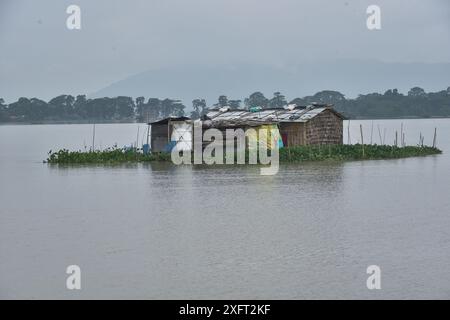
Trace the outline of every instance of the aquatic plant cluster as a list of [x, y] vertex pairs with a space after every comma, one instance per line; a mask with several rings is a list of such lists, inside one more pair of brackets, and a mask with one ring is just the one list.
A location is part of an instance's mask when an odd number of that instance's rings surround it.
[[137, 162], [160, 161], [171, 161], [170, 154], [164, 153], [145, 154], [135, 149], [128, 149], [126, 150], [118, 148], [109, 148], [104, 150], [88, 151], [71, 151], [64, 149], [54, 152], [50, 151], [48, 158], [43, 162], [49, 163], [72, 164], [89, 164], [114, 163]]
[[366, 145], [356, 144], [354, 145], [333, 145], [319, 146], [321, 145], [300, 146], [289, 148], [284, 148], [280, 149], [280, 162], [322, 161], [327, 160], [341, 161], [348, 160], [365, 160], [388, 159], [404, 158], [422, 156], [441, 154], [443, 152], [437, 148], [426, 146], [409, 146], [401, 147], [385, 145]]
[[[279, 159], [280, 163], [287, 162], [322, 161], [369, 160], [384, 159], [391, 159], [433, 155], [443, 153], [438, 148], [426, 146], [410, 146], [400, 147], [384, 145], [365, 145], [357, 144], [355, 145], [315, 145], [280, 148], [279, 153]], [[139, 150], [133, 149], [125, 150], [117, 148], [109, 148], [104, 150], [90, 151], [71, 151], [64, 149], [54, 152], [50, 150], [48, 158], [43, 162], [53, 164], [89, 164], [139, 162], [162, 161], [171, 162], [171, 153], [154, 153], [144, 154]]]

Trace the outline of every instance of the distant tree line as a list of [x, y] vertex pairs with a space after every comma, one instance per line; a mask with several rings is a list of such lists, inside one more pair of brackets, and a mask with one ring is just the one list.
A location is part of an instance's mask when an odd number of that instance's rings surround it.
[[407, 95], [399, 93], [397, 89], [393, 89], [387, 90], [384, 94], [376, 93], [361, 95], [354, 99], [346, 99], [344, 95], [340, 92], [327, 90], [319, 92], [311, 96], [306, 96], [302, 98], [296, 98], [288, 102], [286, 101], [285, 97], [278, 92], [274, 93], [273, 98], [269, 99], [264, 96], [261, 92], [256, 92], [252, 94], [244, 100], [245, 107], [259, 106], [263, 108], [274, 108], [289, 104], [295, 104], [301, 106], [305, 106], [314, 103], [330, 104], [334, 105], [335, 109], [349, 118], [404, 118], [413, 117], [418, 118], [441, 117], [450, 117], [450, 86], [445, 90], [427, 93], [425, 90], [419, 87], [414, 87], [408, 91]]
[[[79, 95], [75, 97], [70, 95], [60, 95], [47, 102], [36, 98], [30, 98], [21, 97], [16, 102], [5, 104], [4, 99], [0, 98], [0, 122], [130, 122], [137, 121], [141, 122], [152, 121], [170, 116], [189, 116], [194, 119], [202, 116], [209, 110], [205, 99], [196, 99], [192, 101], [192, 111], [187, 115], [185, 111], [186, 107], [180, 100], [151, 98], [147, 100], [143, 97], [133, 98], [124, 96], [87, 99], [85, 95]], [[383, 93], [373, 93], [361, 95], [354, 99], [346, 99], [342, 93], [328, 90], [319, 92], [313, 95], [293, 99], [289, 101], [279, 92], [275, 92], [271, 98], [266, 98], [262, 92], [254, 92], [242, 101], [230, 99], [222, 94], [211, 108], [228, 106], [235, 109], [248, 109], [252, 107], [271, 108], [281, 108], [288, 104], [303, 106], [314, 103], [333, 104], [337, 110], [349, 118], [365, 118], [450, 117], [450, 87], [443, 91], [426, 93], [424, 89], [414, 86], [406, 95], [399, 93], [397, 89], [390, 89]]]

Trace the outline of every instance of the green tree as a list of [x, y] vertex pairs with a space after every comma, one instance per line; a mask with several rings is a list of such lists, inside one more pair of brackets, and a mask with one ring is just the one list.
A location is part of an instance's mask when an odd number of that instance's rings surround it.
[[69, 119], [73, 116], [75, 98], [70, 95], [60, 95], [48, 101], [47, 119], [61, 120]]
[[294, 104], [298, 106], [306, 106], [307, 104], [306, 100], [305, 100], [301, 98], [296, 98], [292, 100], [288, 103], [290, 104]]
[[193, 111], [191, 113], [190, 117], [193, 119], [198, 119], [203, 116], [207, 112], [206, 103], [205, 99], [194, 99], [192, 102]]
[[259, 92], [253, 92], [249, 97], [244, 100], [244, 103], [247, 109], [249, 109], [252, 107], [257, 107], [266, 108], [268, 104], [269, 100], [265, 97], [263, 93]]
[[4, 99], [2, 98], [0, 98], [0, 122], [6, 122], [8, 118], [7, 113], [7, 106], [8, 105], [4, 104]]
[[161, 101], [157, 98], [149, 98], [146, 105], [146, 110], [148, 110], [148, 114], [151, 121], [154, 121], [162, 117], [162, 113], [161, 106], [162, 105]]
[[17, 102], [11, 103], [8, 107], [8, 112], [10, 116], [13, 121], [39, 121], [44, 120], [46, 116], [48, 116], [47, 104], [45, 101], [35, 98], [29, 99], [24, 97], [20, 97]]
[[229, 100], [228, 103], [229, 106], [234, 109], [240, 109], [241, 107], [241, 102], [243, 101], [239, 100]]
[[161, 114], [163, 118], [170, 117], [168, 116], [173, 116], [177, 117], [184, 116], [184, 111], [185, 107], [181, 102], [180, 100], [176, 100], [165, 98], [167, 99], [162, 100], [161, 103]]
[[145, 98], [142, 96], [138, 97], [137, 97], [135, 101], [136, 108], [135, 113], [136, 111], [136, 116], [139, 122], [140, 121], [145, 121], [149, 120], [149, 117], [148, 112], [144, 115]]
[[76, 117], [80, 119], [87, 119], [88, 117], [86, 109], [87, 100], [86, 99], [86, 95], [77, 95], [75, 99], [73, 106], [75, 118]]
[[220, 95], [218, 99], [218, 103], [214, 104], [215, 107], [223, 107], [228, 106], [228, 99], [226, 95]]
[[313, 96], [308, 99], [308, 103], [333, 104], [332, 105], [336, 106], [340, 106], [344, 104], [346, 99], [345, 100], [345, 96], [341, 93], [337, 91], [328, 90], [324, 90], [317, 93]]
[[287, 104], [286, 97], [279, 92], [275, 92], [273, 98], [269, 100], [268, 107], [271, 108], [281, 108]]
[[115, 101], [115, 108], [114, 119], [117, 120], [130, 120], [133, 118], [135, 110], [135, 105], [134, 101], [131, 97], [123, 96], [119, 96], [114, 99]]
[[419, 87], [412, 87], [408, 92], [408, 96], [411, 97], [425, 97], [426, 95], [426, 94], [425, 90]]

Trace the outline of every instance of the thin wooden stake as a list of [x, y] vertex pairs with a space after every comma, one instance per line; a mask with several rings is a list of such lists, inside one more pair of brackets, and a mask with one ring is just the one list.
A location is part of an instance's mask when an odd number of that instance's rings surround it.
[[348, 122], [348, 144], [350, 145], [351, 144], [350, 131], [350, 119]]
[[370, 143], [372, 146], [373, 142], [373, 132], [374, 124], [373, 119], [371, 125], [371, 130]]
[[377, 125], [379, 134], [380, 141], [380, 145], [383, 145], [383, 141], [381, 133], [381, 130], [379, 125]]
[[400, 146], [403, 147], [403, 121], [401, 124], [400, 139]]
[[363, 159], [365, 156], [364, 144], [363, 131], [362, 124], [360, 124], [361, 141], [362, 147], [362, 149]]
[[137, 134], [136, 143], [136, 149], [138, 149], [139, 139], [139, 132], [140, 128], [138, 124]]
[[92, 152], [94, 152], [95, 144], [95, 122], [93, 125], [93, 132], [92, 147]]
[[437, 132], [437, 128], [435, 126], [433, 141], [433, 148], [436, 148]]

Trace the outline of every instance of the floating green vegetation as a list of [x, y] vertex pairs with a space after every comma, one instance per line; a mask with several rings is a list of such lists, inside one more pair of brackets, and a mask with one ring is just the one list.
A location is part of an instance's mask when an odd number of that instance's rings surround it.
[[107, 149], [100, 151], [99, 150], [93, 151], [71, 151], [64, 149], [54, 152], [50, 151], [49, 156], [45, 162], [48, 163], [71, 164], [90, 164], [88, 163], [97, 164], [102, 163], [109, 164], [131, 162], [167, 161], [171, 161], [171, 157], [169, 153], [164, 153], [144, 154], [135, 150], [136, 149], [124, 150], [116, 148], [112, 149]]
[[[382, 145], [327, 145], [301, 146], [279, 149], [279, 158], [280, 162], [328, 161], [361, 160], [390, 159], [435, 155], [443, 152], [437, 148], [425, 146], [409, 146], [401, 147]], [[64, 149], [54, 152], [50, 151], [46, 163], [73, 164], [99, 164], [103, 163], [108, 164], [132, 162], [171, 161], [171, 157], [170, 153], [156, 153], [144, 154], [134, 149], [126, 150], [113, 148], [100, 151], [71, 151]]]
[[366, 160], [387, 159], [391, 159], [413, 157], [441, 154], [443, 152], [436, 147], [420, 146], [410, 146], [400, 147], [384, 145], [363, 145], [357, 144], [355, 145], [330, 145], [300, 146], [280, 149], [280, 162], [322, 161], [327, 160], [339, 161], [350, 160]]

